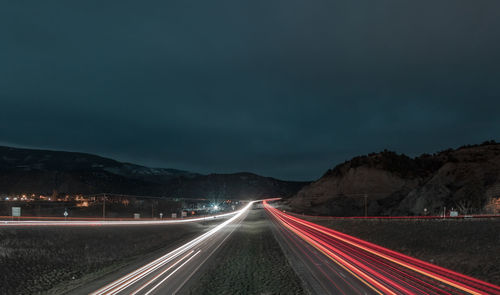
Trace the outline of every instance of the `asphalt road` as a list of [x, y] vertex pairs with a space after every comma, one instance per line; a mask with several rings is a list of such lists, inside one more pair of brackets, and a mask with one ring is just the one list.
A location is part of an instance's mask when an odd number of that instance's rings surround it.
[[305, 283], [307, 288], [310, 293], [320, 295], [325, 294], [379, 294], [359, 281], [359, 280], [315, 248], [296, 235], [288, 229], [280, 224], [277, 220], [270, 216], [270, 218], [274, 225], [272, 228], [278, 241], [282, 247], [292, 266], [299, 276]]
[[207, 232], [153, 261], [125, 275], [120, 278], [106, 284], [97, 290], [91, 293], [96, 295], [109, 294], [174, 294], [180, 290], [184, 285], [223, 243], [245, 218], [252, 203], [251, 203], [229, 219]]
[[318, 294], [500, 294], [500, 287], [402, 254], [333, 230], [315, 224], [277, 210], [264, 201], [265, 207], [278, 228], [278, 236], [285, 249], [293, 254], [297, 271], [309, 284], [311, 290]]

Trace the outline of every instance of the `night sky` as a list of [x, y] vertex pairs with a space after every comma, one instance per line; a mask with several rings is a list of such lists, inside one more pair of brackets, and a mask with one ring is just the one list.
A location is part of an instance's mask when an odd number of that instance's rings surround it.
[[149, 166], [175, 168], [204, 173], [247, 171], [289, 180], [310, 180], [318, 178], [329, 168], [354, 156], [387, 149], [414, 155], [500, 138], [500, 0], [378, 1], [297, 1], [291, 0], [163, 1], [41, 1], [3, 0], [0, 4], [0, 145], [88, 152]]

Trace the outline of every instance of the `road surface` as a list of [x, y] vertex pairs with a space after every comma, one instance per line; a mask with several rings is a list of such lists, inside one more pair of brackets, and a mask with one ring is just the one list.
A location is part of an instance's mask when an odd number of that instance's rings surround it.
[[90, 294], [96, 295], [111, 294], [174, 294], [178, 292], [191, 277], [215, 251], [219, 248], [246, 216], [248, 209], [254, 204], [251, 202], [229, 219], [207, 232], [188, 242], [174, 250], [118, 279], [108, 283]]
[[[265, 208], [278, 227], [279, 231], [278, 237], [294, 256], [300, 258], [294, 265], [299, 267], [299, 271], [310, 275], [305, 277], [314, 292], [318, 294], [482, 294], [500, 294], [500, 287], [452, 271], [402, 254], [309, 222], [277, 210], [264, 201]], [[300, 271], [301, 266], [306, 271]]]
[[274, 224], [273, 229], [276, 237], [290, 261], [291, 265], [304, 282], [308, 291], [312, 294], [316, 294], [320, 295], [327, 294], [378, 294], [364, 284], [360, 283], [356, 278], [322, 253], [289, 230], [282, 226], [271, 214], [270, 219]]

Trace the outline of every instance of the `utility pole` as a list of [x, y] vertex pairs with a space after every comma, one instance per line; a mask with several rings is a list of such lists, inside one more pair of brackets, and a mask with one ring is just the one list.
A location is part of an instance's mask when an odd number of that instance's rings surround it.
[[103, 194], [103, 220], [105, 220], [105, 206], [106, 198], [105, 194]]
[[365, 213], [365, 217], [367, 217], [367, 197], [368, 197], [366, 193], [364, 196], [364, 201]]

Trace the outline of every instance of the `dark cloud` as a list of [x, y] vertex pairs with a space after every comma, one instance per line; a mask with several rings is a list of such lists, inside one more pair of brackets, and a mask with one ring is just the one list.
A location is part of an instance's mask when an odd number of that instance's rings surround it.
[[0, 57], [1, 141], [8, 144], [90, 152], [153, 166], [173, 167], [203, 172], [231, 172], [244, 170], [287, 179], [314, 179], [330, 167], [353, 156], [387, 148], [414, 155], [488, 139], [500, 139], [500, 82], [500, 1], [395, 1], [227, 1], [221, 1], [5, 1], [0, 4]]

